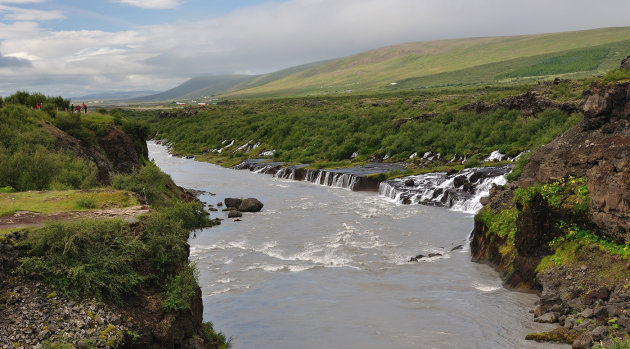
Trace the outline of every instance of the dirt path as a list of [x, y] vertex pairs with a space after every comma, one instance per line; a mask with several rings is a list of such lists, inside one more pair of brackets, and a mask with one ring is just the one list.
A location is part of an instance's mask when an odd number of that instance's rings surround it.
[[84, 211], [70, 211], [45, 214], [27, 211], [19, 211], [11, 215], [0, 217], [0, 230], [16, 228], [37, 227], [50, 222], [61, 221], [74, 221], [88, 218], [99, 219], [113, 219], [117, 218], [125, 220], [129, 222], [133, 221], [137, 216], [151, 212], [151, 209], [146, 206], [133, 206], [131, 207]]

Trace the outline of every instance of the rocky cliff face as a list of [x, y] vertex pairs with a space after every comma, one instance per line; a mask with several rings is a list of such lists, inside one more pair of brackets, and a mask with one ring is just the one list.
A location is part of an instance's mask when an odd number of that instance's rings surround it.
[[[622, 246], [630, 241], [630, 81], [616, 84], [594, 84], [584, 95], [580, 106], [584, 114], [584, 120], [553, 141], [533, 153], [518, 183], [496, 187], [486, 201], [487, 205], [477, 217], [471, 239], [471, 250], [474, 261], [490, 263], [499, 271], [507, 286], [538, 291], [542, 298], [535, 310], [535, 322], [556, 322], [563, 326], [552, 333], [536, 334], [532, 338], [562, 337], [575, 348], [588, 348], [595, 341], [610, 342], [610, 336], [622, 338], [630, 333], [630, 296], [626, 282], [630, 277], [630, 265], [623, 253], [614, 253], [594, 243], [598, 239], [608, 239]], [[529, 198], [525, 207], [514, 199], [517, 188], [541, 188], [543, 184], [557, 183], [569, 178], [586, 178], [589, 198], [587, 209], [578, 213], [569, 207], [550, 204], [550, 199], [538, 195]], [[493, 218], [496, 222], [511, 224], [514, 228], [511, 238], [490, 229]], [[586, 231], [592, 238], [580, 240], [572, 235], [579, 230]], [[552, 245], [558, 239], [568, 239], [560, 252]], [[482, 218], [485, 212], [492, 218], [487, 222]], [[567, 222], [572, 223], [574, 228], [567, 228]]]
[[43, 126], [55, 139], [55, 144], [56, 148], [69, 151], [82, 158], [95, 164], [98, 170], [98, 181], [104, 184], [109, 184], [110, 178], [113, 173], [130, 173], [138, 168], [139, 154], [137, 155], [132, 138], [117, 127], [112, 127], [107, 134], [98, 139], [98, 147], [85, 145], [81, 141], [49, 123], [45, 122]]
[[599, 226], [605, 235], [617, 241], [630, 241], [630, 82], [611, 85], [595, 85], [585, 93], [581, 106], [585, 116], [583, 121], [549, 144], [542, 147], [533, 154], [524, 170], [519, 185], [524, 186], [556, 180], [570, 175], [588, 178], [588, 188], [590, 193], [589, 216], [592, 221]]

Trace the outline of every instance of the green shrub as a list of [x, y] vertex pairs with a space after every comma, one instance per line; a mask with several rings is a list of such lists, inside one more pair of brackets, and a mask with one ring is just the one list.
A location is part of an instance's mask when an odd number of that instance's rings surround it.
[[533, 152], [534, 151], [530, 151], [528, 152], [523, 154], [516, 160], [515, 165], [511, 172], [506, 176], [508, 182], [513, 182], [518, 180], [519, 179]]
[[482, 166], [483, 163], [476, 157], [471, 157], [466, 160], [463, 165], [464, 165], [465, 168], [470, 168]]
[[15, 192], [15, 189], [13, 187], [9, 186], [4, 186], [6, 187], [0, 187], [0, 193], [11, 193]]
[[93, 198], [89, 198], [85, 197], [81, 198], [76, 201], [76, 207], [80, 209], [95, 209], [97, 206], [97, 200]]
[[166, 207], [173, 199], [172, 194], [167, 190], [167, 186], [174, 186], [170, 176], [164, 173], [153, 163], [147, 162], [138, 172], [130, 174], [116, 174], [112, 176], [111, 183], [114, 188], [132, 191], [138, 194], [145, 202], [158, 207]]
[[163, 290], [164, 300], [161, 307], [166, 311], [174, 312], [191, 310], [190, 309], [191, 300], [199, 288], [197, 281], [198, 273], [194, 265], [187, 265], [178, 273], [174, 276], [168, 278], [164, 285]]
[[85, 220], [80, 222], [54, 223], [31, 232], [28, 239], [19, 244], [26, 254], [21, 260], [20, 271], [25, 274], [35, 273], [42, 276], [48, 283], [70, 296], [84, 296], [121, 302], [123, 295], [134, 293], [145, 278], [135, 268], [146, 247], [140, 241], [123, 221], [115, 220], [109, 221]]
[[626, 69], [616, 68], [611, 70], [606, 73], [603, 79], [603, 81], [609, 83], [630, 79], [630, 69]]
[[203, 322], [200, 335], [203, 340], [205, 345], [210, 348], [227, 349], [231, 348], [231, 338], [227, 340], [225, 336], [222, 332], [217, 332], [214, 330], [212, 322]]

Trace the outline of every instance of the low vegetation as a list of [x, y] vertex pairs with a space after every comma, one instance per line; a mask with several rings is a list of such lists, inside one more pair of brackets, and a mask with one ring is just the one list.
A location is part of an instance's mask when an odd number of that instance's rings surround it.
[[82, 210], [117, 208], [135, 206], [140, 204], [135, 195], [128, 191], [105, 189], [96, 189], [92, 190], [43, 191], [18, 192], [12, 193], [0, 193], [0, 216], [11, 214], [17, 211], [27, 211], [47, 214], [49, 213]]
[[[325, 163], [357, 164], [375, 158], [386, 158], [390, 161], [405, 161], [414, 153], [422, 154], [428, 151], [441, 154], [442, 158], [449, 160], [455, 156], [471, 158], [468, 165], [495, 150], [515, 156], [521, 152], [546, 143], [582, 119], [581, 113], [572, 115], [553, 109], [531, 116], [517, 110], [499, 109], [485, 113], [462, 111], [463, 105], [480, 101], [492, 103], [508, 96], [522, 93], [533, 88], [512, 87], [497, 89], [468, 91], [435, 91], [431, 93], [353, 97], [303, 98], [266, 101], [242, 101], [199, 109], [194, 116], [160, 117], [154, 113], [143, 115], [135, 111], [133, 117], [147, 121], [156, 137], [168, 140], [174, 144], [174, 152], [182, 154], [196, 154], [198, 159], [229, 165], [249, 157], [259, 157], [264, 150], [275, 150], [273, 160], [286, 162], [313, 163], [318, 167], [326, 166]], [[248, 152], [236, 149], [248, 142], [252, 145], [259, 142], [260, 146]], [[233, 140], [233, 145], [226, 147]]]
[[[68, 211], [119, 208], [143, 204], [151, 206], [151, 213], [141, 217], [139, 222], [131, 224], [121, 220], [89, 220], [51, 223], [38, 228], [29, 228], [27, 236], [17, 244], [20, 254], [18, 275], [25, 278], [38, 276], [65, 297], [94, 298], [102, 301], [123, 304], [131, 296], [150, 289], [161, 290], [156, 298], [164, 312], [177, 314], [189, 310], [192, 297], [198, 289], [197, 277], [193, 266], [188, 265], [188, 237], [192, 230], [211, 225], [202, 203], [193, 201], [165, 174], [155, 164], [140, 158], [140, 169], [131, 173], [114, 175], [111, 181], [113, 188], [98, 181], [96, 167], [90, 158], [82, 158], [59, 149], [50, 130], [52, 124], [78, 139], [82, 148], [101, 151], [97, 140], [110, 132], [113, 127], [119, 127], [134, 140], [137, 153], [141, 155], [148, 132], [147, 128], [137, 122], [125, 120], [118, 112], [105, 114], [92, 112], [86, 115], [66, 112], [67, 103], [53, 104], [58, 99], [24, 92], [19, 92], [1, 101], [0, 111], [0, 216], [23, 210], [45, 214]], [[213, 338], [211, 343], [228, 348], [230, 342], [207, 326], [204, 335]], [[65, 341], [48, 340], [44, 347], [66, 347]], [[130, 341], [141, 335], [132, 331], [127, 336]], [[53, 112], [46, 112], [45, 105], [54, 105]], [[35, 109], [32, 101], [40, 104], [44, 111]]]

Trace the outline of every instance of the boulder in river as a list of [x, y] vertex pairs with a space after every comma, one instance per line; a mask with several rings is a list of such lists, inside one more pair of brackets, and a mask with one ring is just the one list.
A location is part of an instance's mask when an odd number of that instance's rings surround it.
[[242, 200], [242, 201], [238, 207], [238, 210], [244, 212], [256, 212], [260, 211], [263, 207], [264, 205], [258, 199], [254, 198], [249, 198]]
[[242, 217], [242, 213], [240, 211], [234, 210], [230, 210], [228, 213], [228, 218], [235, 218]]
[[239, 208], [240, 205], [243, 200], [238, 198], [226, 198], [224, 199], [225, 205], [226, 207], [231, 208]]

